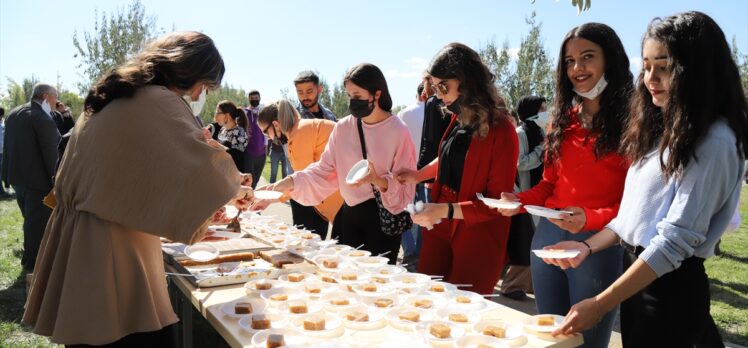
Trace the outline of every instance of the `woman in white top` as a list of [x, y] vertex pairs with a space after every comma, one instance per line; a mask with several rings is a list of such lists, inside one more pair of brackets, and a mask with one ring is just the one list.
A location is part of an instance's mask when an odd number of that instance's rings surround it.
[[578, 332], [595, 324], [601, 316], [621, 303], [621, 328], [624, 347], [715, 347], [723, 346], [710, 312], [709, 280], [704, 270], [703, 260], [713, 255], [714, 247], [727, 226], [738, 202], [742, 181], [748, 141], [748, 108], [736, 65], [722, 31], [710, 17], [700, 12], [687, 12], [651, 22], [642, 41], [642, 66], [622, 147], [631, 163], [618, 216], [609, 223], [605, 229], [582, 242], [567, 241], [547, 247], [557, 249], [579, 249], [583, 252], [571, 260], [544, 260], [564, 268], [577, 267], [587, 256], [620, 242], [628, 251], [625, 263], [628, 268], [622, 276], [604, 291], [573, 306], [567, 315], [563, 326], [553, 334]]

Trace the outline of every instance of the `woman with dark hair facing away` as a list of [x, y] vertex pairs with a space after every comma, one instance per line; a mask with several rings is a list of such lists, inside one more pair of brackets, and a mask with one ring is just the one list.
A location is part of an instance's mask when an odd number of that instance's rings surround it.
[[[531, 189], [515, 195], [507, 192], [501, 195], [503, 199], [518, 200], [525, 205], [532, 205], [569, 211], [558, 219], [540, 218], [531, 245], [532, 249], [539, 249], [566, 240], [583, 241], [601, 230], [618, 212], [628, 163], [618, 152], [624, 124], [628, 116], [628, 104], [633, 87], [628, 58], [615, 31], [606, 25], [598, 23], [587, 23], [572, 29], [563, 40], [558, 60], [554, 115], [546, 140], [546, 149], [543, 179]], [[562, 315], [567, 313], [572, 304], [602, 291], [621, 274], [622, 248], [612, 248], [593, 256], [585, 266], [577, 269], [562, 270], [533, 255], [531, 261], [533, 287], [539, 312]], [[599, 324], [583, 332], [586, 347], [602, 347], [608, 344], [616, 311], [611, 311]], [[520, 209], [500, 209], [507, 217], [519, 213]]]
[[[288, 147], [288, 160], [294, 171], [300, 171], [320, 160], [336, 123], [326, 119], [302, 119], [300, 114], [285, 98], [264, 107], [260, 112], [258, 118], [258, 125], [270, 139]], [[325, 239], [329, 224], [334, 222], [343, 202], [340, 191], [336, 191], [314, 206], [304, 206], [293, 200], [290, 200], [294, 225], [300, 225]], [[259, 200], [252, 204], [251, 210], [263, 210], [272, 202], [267, 200]], [[332, 233], [333, 238], [340, 235], [340, 229], [339, 225], [334, 225]]]
[[622, 148], [631, 161], [619, 214], [600, 232], [582, 242], [564, 242], [551, 247], [584, 250], [577, 258], [553, 263], [565, 269], [581, 267], [602, 250], [620, 243], [626, 247], [625, 273], [606, 289], [573, 305], [558, 333], [573, 333], [592, 326], [621, 302], [621, 326], [624, 347], [724, 347], [710, 313], [709, 281], [703, 266], [704, 260], [713, 255], [715, 245], [725, 230], [738, 203], [748, 142], [748, 108], [736, 65], [722, 30], [709, 16], [699, 12], [686, 12], [651, 22], [642, 40], [642, 69], [638, 78], [627, 129], [624, 135]]
[[[395, 263], [400, 245], [401, 235], [408, 227], [391, 235], [383, 233], [380, 208], [375, 195], [380, 195], [383, 208], [391, 214], [401, 214], [413, 199], [415, 192], [415, 184], [402, 184], [395, 178], [395, 174], [407, 170], [414, 170], [416, 165], [415, 150], [406, 125], [391, 113], [392, 101], [384, 75], [377, 66], [367, 63], [362, 63], [348, 70], [344, 78], [344, 86], [350, 100], [349, 108], [351, 114], [337, 122], [319, 161], [285, 178], [267, 189], [290, 193], [292, 199], [303, 205], [317, 205], [339, 189], [345, 202], [335, 218], [340, 220], [341, 231], [340, 242], [352, 246], [364, 245], [363, 249], [378, 254], [386, 252], [391, 264]], [[347, 173], [358, 162], [364, 158], [361, 147], [365, 144], [369, 168], [363, 176], [351, 183], [346, 182]], [[360, 130], [362, 132], [364, 144], [361, 140]]]
[[423, 232], [423, 243], [417, 271], [427, 274], [444, 276], [445, 281], [457, 284], [471, 284], [467, 289], [483, 294], [492, 293], [506, 261], [506, 247], [510, 220], [478, 201], [476, 192], [488, 197], [499, 197], [502, 192], [511, 191], [515, 178], [518, 153], [516, 134], [507, 109], [495, 86], [495, 77], [482, 62], [475, 51], [460, 43], [451, 43], [442, 48], [432, 60], [427, 71], [436, 90], [451, 116], [451, 122], [445, 133], [436, 160], [417, 171], [402, 173], [398, 178], [404, 182], [413, 183], [435, 178], [431, 193], [432, 203], [425, 204], [423, 211], [413, 215], [413, 222], [433, 230]]
[[218, 103], [214, 117], [221, 127], [217, 139], [221, 144], [227, 148], [227, 151], [231, 156], [236, 166], [239, 171], [246, 171], [245, 167], [244, 152], [247, 146], [248, 139], [246, 131], [247, 127], [247, 118], [243, 110], [237, 108], [233, 102], [225, 100]]
[[225, 71], [221, 56], [210, 37], [197, 32], [175, 32], [157, 39], [132, 58], [104, 76], [91, 87], [84, 102], [84, 115], [78, 120], [59, 169], [54, 190], [57, 201], [44, 234], [23, 319], [37, 334], [50, 336], [53, 342], [70, 346], [79, 345], [161, 347], [172, 345], [172, 325], [178, 321], [169, 299], [159, 236], [183, 243], [193, 243], [202, 239], [209, 223], [216, 220], [223, 205], [230, 202], [246, 209], [252, 188], [241, 186], [243, 178], [225, 151], [209, 144], [193, 115], [198, 114], [204, 102], [207, 91], [218, 87]]

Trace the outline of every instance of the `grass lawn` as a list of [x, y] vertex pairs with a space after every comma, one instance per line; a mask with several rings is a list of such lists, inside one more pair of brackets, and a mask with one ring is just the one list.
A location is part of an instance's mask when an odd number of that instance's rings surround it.
[[[748, 347], [748, 188], [743, 188], [741, 203], [741, 211], [744, 225], [738, 230], [724, 235], [721, 245], [722, 255], [711, 258], [706, 263], [707, 272], [711, 278], [712, 314], [719, 327], [724, 340]], [[0, 267], [0, 347], [50, 347], [55, 345], [50, 343], [48, 339], [30, 333], [28, 329], [20, 324], [23, 309], [25, 293], [25, 280], [22, 274], [20, 263], [22, 247], [22, 219], [15, 200], [0, 200]], [[221, 347], [226, 345], [196, 311], [193, 316], [195, 324], [194, 337], [196, 347]], [[268, 179], [269, 163], [262, 174]]]

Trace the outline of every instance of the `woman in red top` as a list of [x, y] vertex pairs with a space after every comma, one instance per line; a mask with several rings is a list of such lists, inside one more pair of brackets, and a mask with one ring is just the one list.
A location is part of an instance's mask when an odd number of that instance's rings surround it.
[[[518, 194], [502, 193], [502, 199], [518, 200], [525, 205], [534, 205], [570, 211], [559, 219], [540, 218], [533, 240], [531, 249], [539, 249], [567, 240], [583, 241], [602, 229], [617, 213], [622, 196], [628, 163], [618, 152], [623, 126], [627, 115], [629, 98], [633, 89], [632, 79], [628, 59], [620, 40], [613, 29], [603, 24], [587, 23], [573, 29], [565, 36], [558, 61], [555, 114], [548, 134], [543, 179], [534, 188]], [[565, 315], [573, 304], [597, 294], [608, 286], [622, 273], [622, 248], [612, 248], [590, 257], [587, 267], [563, 270], [536, 257], [531, 257], [531, 270], [538, 311], [542, 313]], [[583, 333], [586, 347], [607, 347], [616, 311], [611, 311], [598, 325]], [[519, 209], [502, 210], [503, 214], [509, 216], [519, 213]]]
[[476, 198], [476, 192], [488, 197], [499, 197], [501, 192], [513, 190], [518, 154], [518, 141], [504, 102], [499, 95], [494, 82], [495, 77], [482, 62], [475, 51], [461, 43], [452, 43], [444, 47], [433, 59], [428, 70], [437, 93], [451, 113], [452, 120], [443, 138], [436, 160], [416, 172], [403, 173], [398, 179], [414, 183], [436, 178], [431, 190], [432, 203], [426, 204], [422, 212], [412, 215], [414, 223], [433, 229], [423, 233], [423, 242], [418, 267], [419, 272], [434, 275], [442, 275], [446, 281], [457, 284], [471, 284], [467, 289], [484, 294], [492, 293], [505, 263], [506, 247], [510, 219], [489, 208]]

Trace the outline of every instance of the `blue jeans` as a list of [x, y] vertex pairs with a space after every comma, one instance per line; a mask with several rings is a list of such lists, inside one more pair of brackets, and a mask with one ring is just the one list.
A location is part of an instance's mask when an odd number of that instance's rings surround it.
[[[617, 245], [591, 255], [577, 268], [571, 268], [564, 271], [556, 266], [547, 264], [533, 254], [531, 258], [531, 266], [532, 278], [538, 312], [542, 314], [555, 314], [565, 316], [568, 312], [571, 306], [581, 301], [599, 294], [615, 281], [622, 273], [623, 249]], [[538, 224], [532, 243], [532, 249], [539, 249], [563, 241], [582, 241], [593, 235], [590, 231], [573, 234], [560, 228], [542, 217]], [[616, 308], [605, 315], [595, 327], [583, 332], [584, 340], [583, 347], [607, 347], [618, 308]]]
[[285, 154], [283, 150], [278, 151], [270, 150], [270, 164], [271, 168], [270, 179], [270, 183], [275, 183], [276, 181], [278, 169], [278, 165], [281, 165], [282, 175], [281, 179], [287, 176], [287, 171], [286, 158]]
[[[403, 250], [404, 257], [413, 257], [417, 260], [420, 254], [422, 242], [422, 227], [414, 223], [412, 227], [409, 231], [405, 231], [402, 235], [402, 239], [401, 243]], [[416, 193], [414, 202], [421, 201], [427, 204], [428, 196], [428, 192], [423, 183], [416, 185]]]

